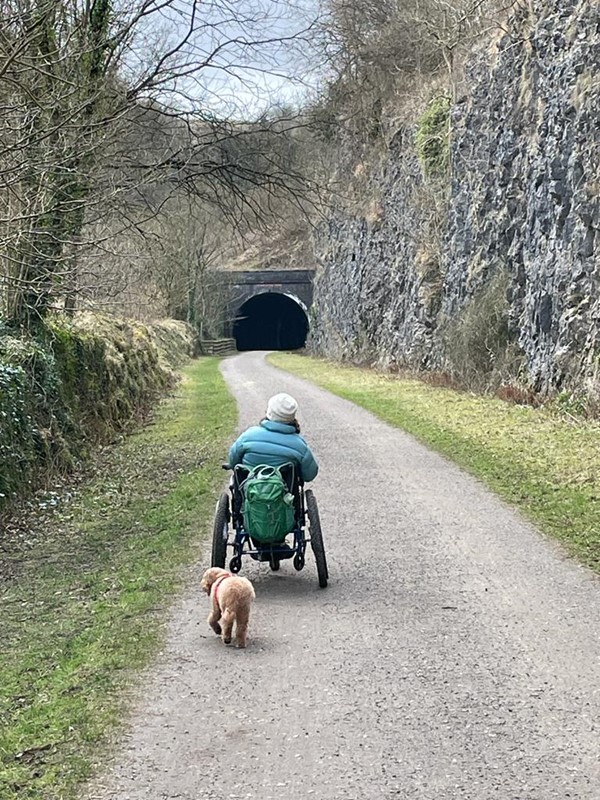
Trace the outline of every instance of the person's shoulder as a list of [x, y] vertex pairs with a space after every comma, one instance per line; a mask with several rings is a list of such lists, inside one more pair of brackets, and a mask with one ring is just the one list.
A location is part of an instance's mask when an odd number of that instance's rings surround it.
[[244, 441], [250, 438], [255, 438], [258, 433], [262, 432], [260, 426], [255, 425], [247, 428], [238, 436], [238, 441]]
[[264, 428], [260, 425], [253, 425], [249, 427], [244, 431], [244, 435], [254, 436], [263, 432]]

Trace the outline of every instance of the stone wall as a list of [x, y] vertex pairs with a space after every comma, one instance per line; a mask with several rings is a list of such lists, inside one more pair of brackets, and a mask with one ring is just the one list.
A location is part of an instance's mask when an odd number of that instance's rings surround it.
[[[373, 360], [386, 366], [392, 361], [414, 367], [444, 367], [443, 322], [452, 319], [503, 270], [507, 273], [511, 332], [523, 353], [528, 381], [540, 391], [597, 384], [600, 379], [600, 25], [600, 4], [589, 0], [532, 0], [513, 17], [506, 31], [475, 57], [468, 69], [469, 93], [454, 104], [451, 116], [451, 187], [426, 184], [414, 152], [414, 131], [406, 127], [396, 135], [375, 179], [380, 193], [380, 216], [375, 220], [337, 208], [317, 241], [323, 265], [317, 280], [311, 345], [316, 351], [338, 357]], [[447, 201], [441, 224], [431, 200]]]

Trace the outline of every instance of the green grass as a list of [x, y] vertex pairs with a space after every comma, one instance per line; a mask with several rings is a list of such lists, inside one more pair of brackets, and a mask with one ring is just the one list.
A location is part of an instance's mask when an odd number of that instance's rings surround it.
[[220, 375], [217, 359], [202, 359], [187, 367], [175, 397], [162, 404], [151, 425], [105, 453], [97, 467], [96, 478], [55, 514], [41, 513], [27, 525], [27, 534], [4, 541], [5, 551], [0, 559], [10, 576], [0, 593], [0, 799], [65, 800], [75, 797], [79, 783], [90, 775], [94, 763], [127, 705], [125, 686], [135, 682], [136, 670], [147, 664], [163, 636], [164, 611], [185, 578], [187, 566], [198, 557], [201, 537], [212, 521], [216, 489], [224, 481], [220, 463], [235, 430], [236, 408]]
[[434, 387], [422, 382], [383, 374], [367, 369], [336, 365], [322, 360], [281, 353], [269, 357], [273, 364], [307, 379], [369, 410], [385, 421], [405, 430], [479, 478], [500, 496], [518, 508], [543, 530], [563, 542], [571, 552], [600, 573], [600, 424], [566, 417], [548, 407], [537, 409], [509, 404], [496, 398]]

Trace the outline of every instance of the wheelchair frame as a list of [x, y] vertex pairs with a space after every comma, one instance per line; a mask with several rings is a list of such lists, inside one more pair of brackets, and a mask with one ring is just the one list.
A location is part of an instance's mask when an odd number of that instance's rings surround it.
[[[217, 503], [213, 532], [211, 566], [225, 568], [228, 547], [234, 551], [228, 565], [229, 571], [235, 574], [241, 570], [243, 556], [249, 556], [255, 561], [268, 562], [272, 571], [278, 571], [282, 560], [292, 559], [294, 568], [299, 572], [304, 568], [306, 549], [309, 543], [314, 554], [318, 573], [319, 587], [326, 588], [329, 576], [316, 499], [312, 490], [304, 490], [304, 483], [296, 473], [293, 463], [282, 467], [291, 467], [291, 479], [286, 479], [289, 490], [294, 494], [295, 520], [294, 527], [287, 537], [293, 536], [293, 544], [289, 545], [286, 541], [269, 543], [257, 543], [245, 529], [242, 510], [243, 502], [243, 483], [250, 473], [251, 469], [239, 465], [233, 469], [233, 479], [230, 484], [229, 491], [222, 493]], [[233, 538], [230, 542], [230, 523], [234, 534]], [[306, 536], [307, 518], [310, 536]], [[232, 469], [229, 465], [223, 464], [223, 469]], [[240, 481], [241, 472], [247, 473]]]

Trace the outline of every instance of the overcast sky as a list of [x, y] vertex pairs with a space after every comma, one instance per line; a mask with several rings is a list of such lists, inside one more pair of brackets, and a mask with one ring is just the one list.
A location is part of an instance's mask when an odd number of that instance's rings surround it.
[[[253, 116], [275, 104], [299, 103], [317, 86], [320, 67], [316, 45], [320, 0], [204, 0], [195, 6], [192, 0], [175, 0], [149, 17], [144, 29], [134, 43], [127, 66], [133, 74], [143, 71], [144, 65], [156, 59], [156, 54], [172, 48], [186, 35], [193, 16], [194, 32], [169, 63], [174, 77], [160, 87], [159, 96], [168, 102], [190, 108], [194, 106], [212, 110], [218, 115]], [[192, 75], [194, 65], [204, 65]]]

